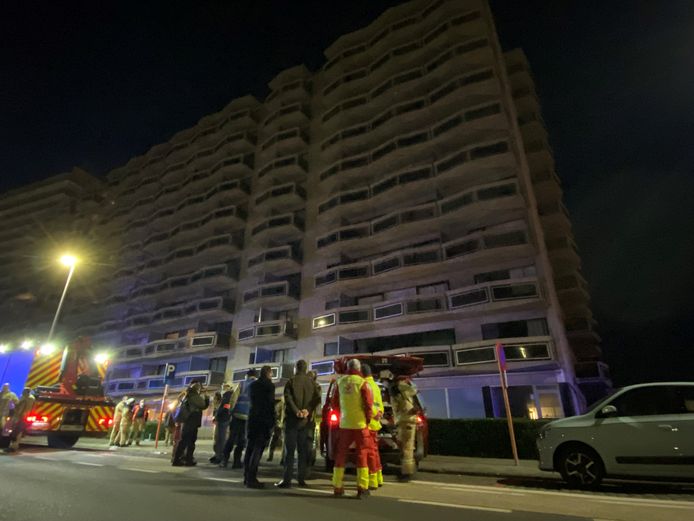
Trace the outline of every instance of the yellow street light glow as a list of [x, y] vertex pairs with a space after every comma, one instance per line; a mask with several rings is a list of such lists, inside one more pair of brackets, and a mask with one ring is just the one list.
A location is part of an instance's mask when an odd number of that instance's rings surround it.
[[39, 349], [39, 354], [44, 356], [53, 354], [56, 350], [56, 346], [54, 344], [50, 343], [44, 343]]
[[22, 342], [20, 346], [22, 349], [27, 350], [32, 348], [34, 344], [33, 341], [29, 340], [26, 340]]
[[95, 362], [100, 365], [105, 363], [109, 361], [110, 358], [108, 353], [104, 352], [99, 352], [101, 353], [97, 353], [94, 357]]
[[73, 255], [69, 254], [65, 254], [60, 257], [59, 261], [66, 267], [71, 267], [75, 266], [78, 262], [78, 258]]
[[5, 353], [9, 350], [9, 346], [5, 344], [0, 344], [0, 354], [4, 354]]

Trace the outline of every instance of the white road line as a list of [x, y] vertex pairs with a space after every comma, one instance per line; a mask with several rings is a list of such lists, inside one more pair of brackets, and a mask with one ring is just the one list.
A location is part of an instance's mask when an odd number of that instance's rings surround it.
[[203, 479], [214, 481], [224, 482], [233, 483], [241, 483], [241, 479], [224, 478], [210, 477], [206, 477]]
[[438, 506], [442, 507], [463, 509], [474, 510], [487, 511], [501, 513], [512, 513], [512, 510], [506, 509], [487, 507], [469, 505], [465, 505], [428, 501], [416, 500], [398, 499], [398, 502], [418, 504], [432, 506]]
[[60, 461], [54, 458], [43, 456], [34, 455], [30, 455], [32, 458], [45, 461], [49, 461], [53, 462]]
[[620, 500], [598, 499], [598, 502], [607, 504], [634, 507], [634, 506], [655, 508], [676, 509], [694, 510], [694, 502], [686, 504], [688, 502], [680, 502], [658, 501], [657, 500], [651, 501], [625, 498]]
[[155, 470], [144, 469], [127, 467], [118, 467], [122, 470], [125, 470], [137, 472], [146, 473], [159, 473], [159, 471]]
[[87, 466], [101, 467], [105, 466], [102, 464], [87, 462], [82, 462], [77, 461], [75, 464]]
[[490, 494], [502, 496], [525, 496], [525, 494], [523, 493], [507, 491], [502, 489], [492, 491], [490, 490], [467, 490], [462, 488], [447, 486], [437, 487], [437, 489], [466, 493], [486, 494]]
[[331, 490], [328, 490], [311, 488], [301, 487], [297, 487], [296, 490], [299, 490], [309, 492], [313, 492], [317, 493], [333, 495], [335, 491]]
[[[652, 499], [647, 499], [607, 496], [600, 496], [592, 494], [588, 494], [540, 490], [520, 489], [502, 486], [482, 486], [459, 484], [450, 484], [438, 482], [414, 480], [410, 483], [419, 484], [436, 485], [439, 489], [443, 486], [456, 490], [487, 491], [499, 494], [504, 494], [508, 491], [516, 492], [522, 490], [522, 493], [528, 495], [544, 495], [575, 498], [600, 502], [620, 501], [632, 504], [653, 504], [657, 506], [674, 505], [690, 508], [694, 508], [694, 501], [683, 501]], [[399, 483], [391, 483], [397, 485], [408, 485]]]

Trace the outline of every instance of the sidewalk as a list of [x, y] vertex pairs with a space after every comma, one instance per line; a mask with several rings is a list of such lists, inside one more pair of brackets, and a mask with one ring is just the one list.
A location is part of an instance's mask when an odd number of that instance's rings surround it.
[[[521, 460], [516, 467], [512, 459], [481, 458], [429, 455], [419, 464], [419, 470], [423, 472], [442, 474], [503, 477], [542, 478], [557, 477], [555, 473], [540, 471], [536, 460]], [[144, 441], [141, 446], [132, 446], [125, 448], [117, 448], [113, 450], [156, 456], [161, 455], [155, 453], [153, 441]], [[205, 459], [212, 455], [212, 439], [199, 439], [196, 444], [196, 454]], [[82, 439], [76, 447], [81, 448], [108, 450], [105, 440]], [[160, 442], [157, 452], [170, 454], [170, 447], [166, 447]], [[319, 454], [316, 469], [323, 469], [323, 458]]]

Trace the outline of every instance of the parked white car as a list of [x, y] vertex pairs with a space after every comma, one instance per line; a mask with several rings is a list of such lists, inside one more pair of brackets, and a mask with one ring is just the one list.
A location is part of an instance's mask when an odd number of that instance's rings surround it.
[[660, 478], [694, 480], [694, 382], [663, 382], [635, 385], [623, 388], [598, 403], [588, 412], [582, 415], [556, 420], [543, 427], [537, 441], [541, 470], [558, 471], [570, 486], [596, 487], [604, 477], [635, 478]]

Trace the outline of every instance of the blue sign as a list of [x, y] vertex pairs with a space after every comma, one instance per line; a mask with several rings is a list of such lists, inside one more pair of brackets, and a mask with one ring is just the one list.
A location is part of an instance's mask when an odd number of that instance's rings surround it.
[[167, 363], [165, 367], [164, 374], [164, 383], [168, 385], [169, 384], [170, 384], [175, 377], [176, 371], [176, 365], [171, 363]]

